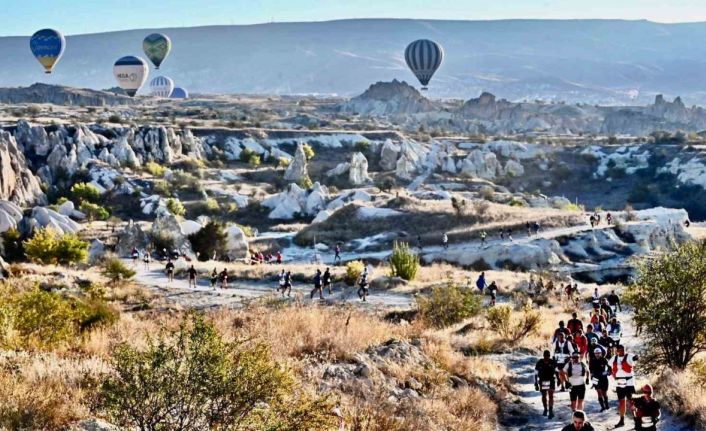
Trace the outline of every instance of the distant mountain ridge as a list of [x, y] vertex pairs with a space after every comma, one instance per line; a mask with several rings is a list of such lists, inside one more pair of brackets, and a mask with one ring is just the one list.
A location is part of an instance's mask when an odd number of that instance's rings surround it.
[[109, 106], [116, 105], [130, 105], [136, 103], [135, 99], [127, 96], [104, 91], [36, 83], [28, 87], [0, 88], [0, 103], [14, 104], [27, 103], [49, 103], [59, 105]]
[[398, 80], [416, 82], [404, 63], [403, 52], [408, 43], [418, 38], [430, 38], [445, 46], [445, 61], [430, 84], [429, 97], [470, 99], [485, 90], [511, 101], [542, 99], [606, 104], [650, 103], [657, 94], [682, 95], [685, 104], [706, 103], [706, 43], [706, 23], [664, 24], [642, 21], [596, 20], [567, 20], [444, 21], [422, 20], [367, 19], [303, 23], [278, 23], [243, 26], [224, 26], [135, 30], [67, 37], [67, 49], [54, 74], [45, 76], [28, 49], [27, 37], [1, 37], [0, 47], [4, 60], [0, 73], [0, 87], [27, 85], [38, 82], [88, 88], [107, 88], [113, 86], [112, 65], [122, 55], [142, 55], [141, 43], [144, 36], [154, 31], [163, 31], [171, 37], [175, 48], [158, 72], [173, 78], [178, 85], [199, 93], [334, 94], [349, 96], [359, 94], [372, 82]]

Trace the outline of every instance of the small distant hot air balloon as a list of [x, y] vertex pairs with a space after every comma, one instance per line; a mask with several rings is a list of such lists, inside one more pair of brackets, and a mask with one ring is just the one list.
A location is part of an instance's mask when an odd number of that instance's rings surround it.
[[174, 88], [174, 83], [172, 79], [167, 77], [161, 76], [157, 76], [151, 80], [149, 86], [151, 95], [157, 97], [167, 98], [171, 95]]
[[175, 99], [186, 99], [190, 96], [189, 95], [187, 90], [181, 87], [175, 87], [170, 96], [170, 98]]
[[155, 66], [157, 70], [168, 55], [171, 49], [171, 40], [165, 34], [155, 33], [147, 36], [143, 42], [143, 48], [144, 52], [149, 59]]
[[133, 97], [146, 81], [149, 71], [146, 61], [141, 58], [133, 56], [125, 56], [116, 61], [114, 65], [113, 72], [119, 86], [130, 96]]
[[443, 61], [444, 54], [443, 49], [439, 44], [430, 40], [420, 39], [409, 44], [405, 51], [405, 59], [408, 66], [418, 79], [423, 86], [421, 90], [427, 90], [427, 86], [430, 80]]
[[36, 32], [30, 39], [30, 48], [33, 54], [45, 69], [45, 73], [50, 74], [55, 66], [59, 61], [66, 47], [66, 42], [64, 36], [58, 31], [51, 29], [43, 29]]

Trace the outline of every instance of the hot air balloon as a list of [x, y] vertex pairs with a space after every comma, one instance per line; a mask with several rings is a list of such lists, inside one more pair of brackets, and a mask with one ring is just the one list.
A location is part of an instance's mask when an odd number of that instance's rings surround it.
[[116, 61], [113, 71], [119, 86], [130, 96], [134, 96], [138, 90], [142, 87], [147, 78], [149, 70], [146, 62], [141, 58], [133, 56], [125, 56]]
[[151, 80], [149, 85], [150, 89], [150, 92], [152, 96], [165, 98], [170, 97], [174, 88], [174, 83], [172, 79], [167, 77], [161, 76], [157, 76]]
[[171, 41], [165, 34], [155, 33], [147, 36], [143, 42], [143, 49], [146, 55], [155, 66], [157, 70], [168, 55], [171, 49]]
[[33, 54], [45, 69], [45, 73], [50, 74], [62, 56], [66, 46], [66, 42], [64, 36], [58, 31], [51, 29], [43, 29], [36, 32], [30, 39], [30, 48]]
[[188, 99], [189, 95], [187, 90], [181, 87], [175, 87], [170, 96], [170, 98], [175, 99]]
[[427, 86], [430, 80], [443, 61], [444, 54], [443, 49], [439, 44], [430, 40], [420, 39], [409, 44], [405, 51], [405, 59], [408, 66], [418, 79], [423, 86], [421, 90], [427, 90]]

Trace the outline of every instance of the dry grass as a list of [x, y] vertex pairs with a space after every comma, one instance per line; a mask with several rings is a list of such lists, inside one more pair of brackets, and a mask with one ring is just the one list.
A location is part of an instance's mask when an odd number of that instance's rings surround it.
[[696, 376], [689, 371], [681, 372], [675, 372], [668, 369], [658, 377], [653, 379], [652, 383], [655, 389], [655, 396], [662, 404], [672, 412], [676, 414], [682, 415], [693, 422], [693, 429], [697, 431], [702, 431], [706, 430], [706, 388], [696, 380]]

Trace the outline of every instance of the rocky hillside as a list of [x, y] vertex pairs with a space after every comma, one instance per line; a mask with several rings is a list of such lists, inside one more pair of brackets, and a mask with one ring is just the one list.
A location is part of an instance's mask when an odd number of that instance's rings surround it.
[[492, 133], [502, 134], [543, 132], [553, 134], [623, 134], [643, 136], [655, 131], [690, 131], [697, 132], [706, 129], [706, 111], [700, 107], [686, 107], [679, 96], [671, 103], [661, 95], [657, 95], [653, 104], [645, 106], [597, 106], [582, 104], [571, 105], [560, 103], [526, 102], [518, 103], [496, 98], [492, 93], [484, 92], [477, 98], [468, 99], [459, 109], [428, 100], [411, 86], [396, 81], [387, 83], [377, 82], [362, 94], [339, 106], [340, 111], [356, 113], [371, 117], [393, 117], [398, 123], [403, 123], [408, 130], [417, 130], [420, 126], [441, 132]]
[[7, 200], [23, 206], [44, 202], [45, 198], [37, 178], [28, 167], [22, 150], [19, 148], [15, 139], [10, 133], [4, 131], [0, 131], [0, 200]]
[[131, 105], [135, 103], [134, 99], [112, 93], [90, 89], [76, 88], [64, 86], [36, 83], [28, 87], [4, 88], [0, 88], [0, 102], [10, 104], [33, 103], [43, 103], [59, 105], [109, 106], [120, 105]]

